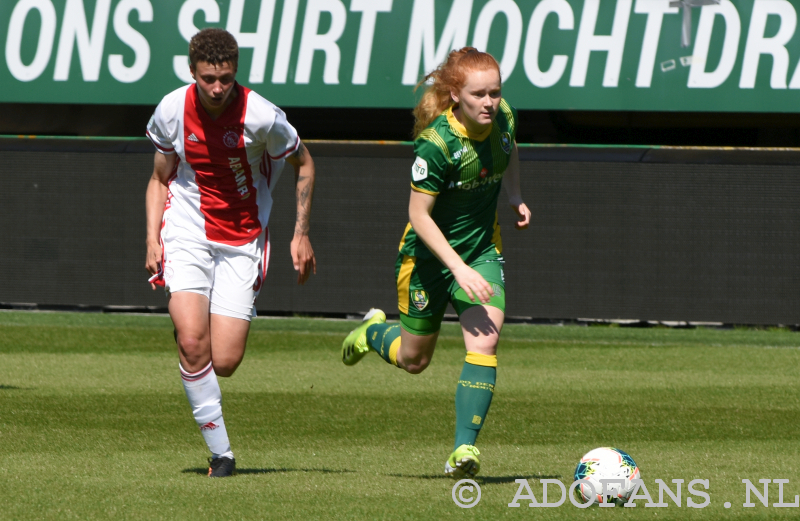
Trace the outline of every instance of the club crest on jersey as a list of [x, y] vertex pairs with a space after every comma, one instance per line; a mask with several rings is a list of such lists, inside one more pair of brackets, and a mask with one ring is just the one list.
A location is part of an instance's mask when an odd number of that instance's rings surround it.
[[429, 300], [427, 292], [423, 290], [414, 290], [412, 294], [412, 300], [415, 307], [420, 311], [424, 310], [428, 306]]
[[237, 148], [239, 141], [239, 134], [233, 131], [227, 131], [223, 136], [223, 143], [229, 148]]
[[512, 144], [510, 133], [505, 132], [500, 136], [501, 146], [502, 150], [507, 154], [511, 154]]
[[488, 169], [487, 168], [483, 168], [480, 172], [480, 174], [479, 174], [481, 178], [485, 178], [488, 173]]

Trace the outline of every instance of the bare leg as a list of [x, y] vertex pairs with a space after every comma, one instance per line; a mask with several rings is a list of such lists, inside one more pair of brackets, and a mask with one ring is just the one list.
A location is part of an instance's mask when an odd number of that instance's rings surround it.
[[196, 422], [215, 460], [209, 471], [210, 476], [215, 470], [229, 476], [228, 471], [219, 465], [234, 466], [233, 458], [222, 412], [222, 397], [217, 378], [217, 371], [222, 376], [230, 376], [242, 360], [249, 326], [249, 321], [209, 314], [209, 300], [205, 296], [190, 292], [176, 292], [170, 296], [169, 309], [176, 331], [183, 385]]
[[431, 361], [439, 334], [438, 332], [428, 335], [421, 336], [412, 334], [401, 328], [401, 344], [397, 354], [397, 362], [399, 367], [412, 374], [418, 374], [425, 370]]
[[244, 356], [250, 325], [250, 321], [214, 314], [210, 314], [211, 357], [216, 374], [222, 377], [230, 377], [238, 367]]
[[211, 338], [209, 330], [209, 301], [207, 297], [196, 293], [188, 292], [171, 293], [168, 308], [177, 333], [177, 341], [181, 366], [188, 372], [194, 372], [198, 371], [207, 365], [211, 359]]
[[209, 301], [204, 295], [188, 292], [178, 292], [171, 295], [169, 303], [169, 311], [177, 332], [177, 340], [181, 365], [189, 372], [195, 372], [206, 366], [212, 359], [216, 375], [225, 377], [231, 376], [243, 359], [250, 325], [250, 321], [214, 314], [209, 315]]
[[496, 355], [497, 345], [499, 341], [499, 337], [504, 321], [504, 312], [494, 306], [474, 306], [469, 308], [460, 315], [460, 322], [467, 351], [487, 355]]
[[[490, 306], [475, 306], [466, 310], [460, 317], [461, 325], [467, 351], [487, 355], [495, 355], [500, 332], [504, 321], [504, 314], [500, 309]], [[419, 374], [427, 368], [432, 358], [439, 334], [438, 332], [428, 335], [418, 336], [401, 329], [401, 345], [398, 351], [397, 358], [398, 366], [412, 374]]]

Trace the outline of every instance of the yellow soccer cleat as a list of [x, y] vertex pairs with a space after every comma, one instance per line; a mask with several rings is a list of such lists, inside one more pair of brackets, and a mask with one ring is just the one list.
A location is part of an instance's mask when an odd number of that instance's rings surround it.
[[465, 478], [474, 478], [480, 470], [479, 451], [475, 446], [465, 444], [458, 447], [450, 456], [445, 464], [445, 474], [458, 480]]
[[361, 325], [350, 332], [343, 342], [341, 352], [342, 356], [342, 360], [345, 365], [352, 366], [359, 362], [371, 349], [367, 342], [367, 328], [374, 324], [386, 323], [386, 318], [385, 314], [382, 310], [373, 308], [365, 316]]

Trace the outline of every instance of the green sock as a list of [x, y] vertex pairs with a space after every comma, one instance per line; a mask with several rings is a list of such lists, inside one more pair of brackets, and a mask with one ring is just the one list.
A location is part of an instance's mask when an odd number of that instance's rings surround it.
[[[476, 355], [480, 357], [493, 358], [495, 366], [475, 365], [465, 361], [455, 394], [456, 415], [455, 448], [464, 444], [474, 445], [481, 428], [485, 421], [492, 400], [496, 378], [496, 357], [491, 357], [484, 355]], [[480, 363], [487, 363], [484, 359]], [[474, 354], [470, 353], [468, 359]]]
[[[401, 332], [400, 324], [372, 324], [367, 330], [367, 343], [372, 348], [386, 361], [391, 364], [397, 365], [396, 361], [397, 349]], [[393, 353], [392, 348], [396, 341], [396, 345]]]

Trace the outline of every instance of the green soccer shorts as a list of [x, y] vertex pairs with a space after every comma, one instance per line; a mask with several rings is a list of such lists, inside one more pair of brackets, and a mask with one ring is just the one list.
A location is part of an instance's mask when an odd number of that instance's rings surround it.
[[[403, 329], [415, 335], [427, 335], [439, 331], [448, 302], [452, 303], [454, 308], [459, 316], [470, 307], [483, 305], [478, 301], [472, 302], [464, 291], [458, 284], [450, 271], [435, 257], [419, 261], [416, 257], [400, 254], [396, 263], [396, 276], [398, 295], [398, 308]], [[504, 260], [493, 245], [468, 264], [474, 269], [491, 285], [494, 293], [488, 304], [505, 312]]]

